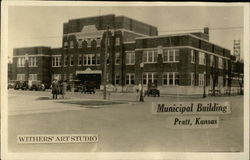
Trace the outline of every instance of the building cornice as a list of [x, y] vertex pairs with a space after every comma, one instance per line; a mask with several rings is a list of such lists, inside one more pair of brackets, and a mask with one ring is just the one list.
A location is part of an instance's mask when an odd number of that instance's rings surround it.
[[[212, 55], [226, 59], [230, 60], [230, 58], [216, 54], [211, 52], [207, 51], [197, 48], [190, 46], [174, 46], [172, 47], [162, 47], [162, 49], [173, 49], [177, 48], [175, 49], [182, 48], [187, 48], [195, 50], [206, 53]], [[158, 48], [139, 48], [135, 49], [135, 51], [151, 50], [158, 50]]]
[[208, 43], [215, 45], [224, 49], [230, 50], [226, 48], [216, 44], [212, 43], [209, 41], [205, 39], [199, 37], [190, 33], [180, 33], [178, 34], [174, 34], [164, 35], [154, 36], [140, 37], [135, 38], [135, 40], [144, 39], [150, 39], [161, 38], [165, 38], [179, 36], [190, 36], [197, 39], [202, 40]]
[[[28, 54], [28, 57], [51, 57], [51, 55], [35, 54], [36, 55], [30, 54]], [[21, 57], [25, 57], [26, 54], [22, 54], [24, 55], [13, 55], [13, 58]]]

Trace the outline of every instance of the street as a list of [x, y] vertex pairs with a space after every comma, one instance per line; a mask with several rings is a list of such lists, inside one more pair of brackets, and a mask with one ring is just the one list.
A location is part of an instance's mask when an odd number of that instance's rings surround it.
[[[243, 151], [243, 96], [219, 97], [209, 97], [205, 98], [197, 97], [177, 97], [164, 95], [160, 97], [145, 97], [145, 102], [138, 102], [138, 95], [135, 93], [111, 93], [109, 100], [103, 100], [103, 96], [101, 92], [94, 94], [84, 94], [71, 92], [66, 94], [66, 99], [51, 100], [51, 92], [47, 91], [17, 91], [10, 89], [8, 97], [8, 111], [9, 117], [8, 121], [9, 151], [12, 152], [105, 152], [184, 152], [203, 151], [228, 152]], [[176, 129], [166, 128], [166, 119], [167, 115], [153, 115], [151, 111], [151, 103], [158, 101], [166, 102], [177, 101], [193, 102], [196, 101], [231, 101], [232, 113], [227, 115], [219, 115], [220, 120], [218, 128]], [[99, 138], [99, 142], [95, 143], [56, 144], [17, 144], [17, 135], [30, 135], [32, 134], [42, 135], [51, 134], [98, 134]]]

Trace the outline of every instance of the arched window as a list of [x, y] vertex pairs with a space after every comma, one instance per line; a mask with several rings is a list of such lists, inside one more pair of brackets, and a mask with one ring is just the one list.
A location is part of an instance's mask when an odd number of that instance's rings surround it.
[[97, 44], [96, 40], [94, 38], [91, 42], [91, 46], [92, 48], [96, 48]]
[[82, 48], [87, 48], [88, 43], [87, 42], [85, 39], [82, 43]]

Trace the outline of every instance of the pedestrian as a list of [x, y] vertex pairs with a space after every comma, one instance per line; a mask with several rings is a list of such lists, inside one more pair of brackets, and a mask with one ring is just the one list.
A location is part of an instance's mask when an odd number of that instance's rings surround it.
[[67, 84], [66, 81], [63, 81], [62, 86], [62, 97], [64, 100], [66, 92], [67, 88]]
[[58, 95], [61, 95], [61, 99], [62, 97], [62, 81], [59, 81], [58, 86]]
[[58, 89], [58, 83], [56, 79], [52, 82], [52, 91], [53, 99], [57, 99]]
[[42, 91], [45, 91], [45, 86], [42, 82], [41, 87]]
[[136, 99], [138, 101], [140, 101], [140, 98], [142, 90], [142, 84], [138, 84], [137, 90], [137, 94]]

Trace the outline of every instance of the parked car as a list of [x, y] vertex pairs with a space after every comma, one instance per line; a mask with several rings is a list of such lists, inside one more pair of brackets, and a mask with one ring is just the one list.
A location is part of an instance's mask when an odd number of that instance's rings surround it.
[[96, 82], [89, 81], [85, 81], [85, 83], [84, 83], [82, 92], [86, 93], [84, 94], [88, 93], [93, 94], [91, 93], [95, 94]]
[[21, 82], [20, 81], [16, 81], [14, 85], [14, 89], [17, 90], [19, 90], [21, 87]]
[[31, 81], [31, 86], [29, 88], [30, 90], [41, 91], [45, 91], [45, 85], [40, 81]]
[[24, 90], [28, 90], [28, 88], [29, 90], [28, 81], [22, 81], [21, 84], [21, 89]]
[[156, 96], [160, 97], [160, 92], [157, 88], [157, 84], [153, 83], [148, 83], [148, 89], [145, 93], [145, 95], [150, 96], [155, 96], [156, 98]]
[[18, 89], [24, 90], [28, 90], [29, 89], [28, 82], [29, 81], [16, 81], [14, 87], [15, 90], [20, 90]]
[[16, 87], [15, 86], [16, 81], [15, 80], [12, 80], [8, 81], [8, 89]]

